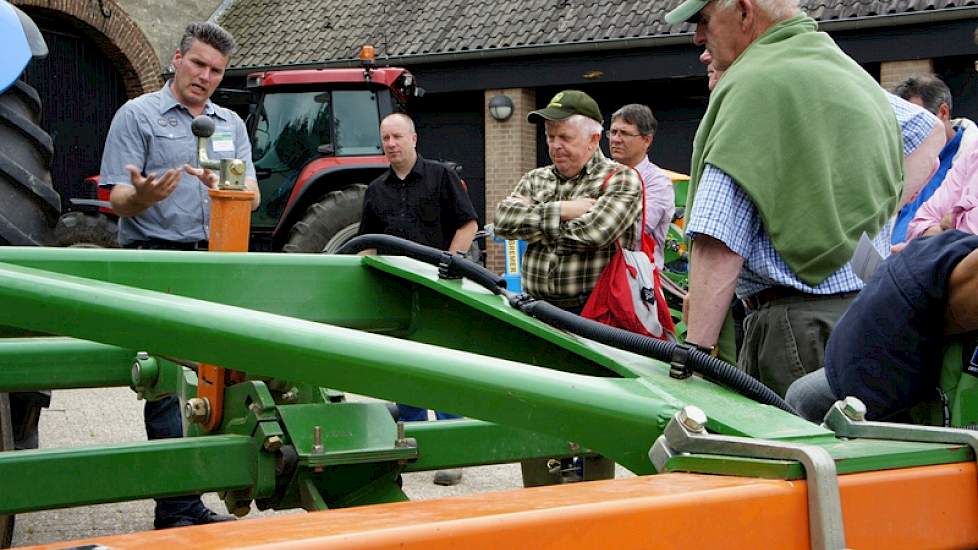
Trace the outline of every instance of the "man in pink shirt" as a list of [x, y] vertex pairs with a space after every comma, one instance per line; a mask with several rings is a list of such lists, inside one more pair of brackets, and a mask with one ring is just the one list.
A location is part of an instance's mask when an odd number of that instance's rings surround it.
[[931, 236], [950, 229], [956, 229], [973, 234], [978, 234], [978, 148], [972, 148], [953, 164], [941, 186], [934, 192], [933, 196], [920, 207], [908, 228], [908, 240], [920, 236]]
[[654, 262], [659, 269], [664, 268], [663, 248], [667, 232], [675, 211], [675, 197], [672, 181], [654, 164], [648, 160], [648, 151], [653, 141], [657, 126], [657, 122], [652, 112], [647, 106], [638, 104], [629, 104], [622, 107], [612, 115], [610, 130], [605, 133], [609, 140], [610, 156], [616, 161], [634, 169], [639, 173], [643, 181], [646, 213], [645, 230], [655, 241]]

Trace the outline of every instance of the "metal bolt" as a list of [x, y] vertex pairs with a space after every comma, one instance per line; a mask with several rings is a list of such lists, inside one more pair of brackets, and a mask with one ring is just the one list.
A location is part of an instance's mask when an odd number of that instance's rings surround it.
[[406, 439], [405, 426], [403, 422], [399, 421], [396, 424], [397, 435], [396, 436], [395, 447], [401, 448], [406, 446]]
[[856, 397], [849, 396], [844, 399], [843, 412], [848, 419], [855, 421], [864, 421], [866, 416], [867, 409], [864, 403]]
[[315, 454], [321, 454], [324, 452], [324, 448], [322, 438], [321, 427], [317, 425], [318, 426], [314, 426], [313, 435], [313, 445], [312, 452]]
[[297, 401], [298, 397], [298, 392], [296, 388], [293, 388], [288, 391], [282, 395], [282, 400], [286, 402], [293, 402]]
[[689, 405], [682, 408], [677, 415], [679, 422], [689, 430], [693, 432], [704, 432], [708, 420], [704, 412], [696, 406]]
[[252, 413], [256, 414], [256, 415], [261, 413], [263, 409], [261, 405], [259, 403], [255, 402], [248, 407], [248, 408]]
[[274, 452], [281, 448], [282, 444], [282, 441], [280, 437], [276, 435], [266, 437], [263, 443], [263, 447], [266, 451], [270, 452]]
[[134, 386], [138, 386], [140, 382], [141, 374], [141, 364], [137, 361], [132, 364], [131, 369], [131, 381]]
[[185, 403], [184, 414], [185, 418], [192, 422], [199, 423], [205, 423], [209, 417], [210, 412], [209, 407], [209, 401], [205, 398], [191, 398]]
[[580, 451], [580, 445], [575, 442], [568, 442], [568, 445], [569, 449], [572, 453], [576, 453]]
[[551, 458], [546, 461], [546, 467], [548, 471], [551, 475], [556, 475], [561, 473], [562, 465], [560, 459]]
[[149, 355], [148, 352], [144, 351], [138, 351], [136, 356], [138, 360], [143, 361], [149, 359]]

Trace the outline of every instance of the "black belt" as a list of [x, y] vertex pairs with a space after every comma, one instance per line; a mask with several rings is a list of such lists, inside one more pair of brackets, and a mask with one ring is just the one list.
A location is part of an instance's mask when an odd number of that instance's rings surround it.
[[133, 249], [179, 250], [188, 251], [195, 251], [208, 250], [208, 240], [183, 242], [155, 239], [151, 239], [131, 242], [124, 245], [124, 248]]
[[591, 294], [589, 291], [588, 293], [584, 293], [571, 297], [565, 297], [557, 298], [545, 297], [541, 299], [555, 306], [563, 309], [566, 308], [576, 308], [586, 304]]
[[766, 288], [743, 299], [744, 306], [751, 310], [757, 310], [769, 303], [779, 300], [791, 298], [800, 299], [806, 301], [814, 301], [826, 299], [841, 299], [855, 297], [858, 293], [858, 291], [845, 292], [832, 294], [816, 294], [806, 293], [790, 287], [775, 286]]

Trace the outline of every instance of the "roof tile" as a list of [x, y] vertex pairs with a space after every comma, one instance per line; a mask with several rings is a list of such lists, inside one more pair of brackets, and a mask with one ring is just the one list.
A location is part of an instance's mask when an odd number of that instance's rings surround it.
[[[402, 2], [383, 0], [306, 0], [299, 2], [264, 0], [235, 0], [221, 17], [220, 23], [237, 37], [240, 47], [231, 60], [234, 68], [320, 63], [354, 58], [360, 45], [371, 42], [383, 57], [393, 57], [467, 51], [495, 50], [525, 45], [584, 43], [611, 39], [644, 38], [692, 32], [690, 24], [667, 25], [663, 16], [683, 0], [617, 0], [611, 4], [577, 0], [416, 0]], [[978, 0], [799, 0], [804, 10], [820, 21], [941, 9], [958, 6], [975, 6]]]

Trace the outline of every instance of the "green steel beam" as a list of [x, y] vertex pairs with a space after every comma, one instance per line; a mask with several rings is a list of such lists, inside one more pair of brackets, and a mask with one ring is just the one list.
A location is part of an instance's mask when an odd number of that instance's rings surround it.
[[213, 301], [292, 317], [382, 333], [401, 334], [411, 321], [410, 285], [388, 282], [382, 285], [382, 275], [372, 270], [363, 270], [359, 256], [287, 254], [226, 253], [216, 254], [150, 250], [0, 247], [0, 261], [53, 272], [67, 274], [193, 298]]
[[[402, 258], [360, 258], [359, 263], [337, 262], [329, 257], [307, 256], [296, 260], [296, 266], [319, 266], [323, 274], [348, 270], [373, 272], [375, 277], [364, 277], [357, 293], [376, 294], [389, 287], [398, 289], [397, 298], [410, 304], [373, 305], [412, 312], [408, 321], [387, 333], [419, 341], [413, 342], [254, 311], [10, 265], [0, 268], [0, 323], [24, 329], [71, 336], [241, 369], [253, 374], [294, 380], [458, 413], [512, 427], [531, 430], [599, 451], [639, 474], [653, 471], [645, 453], [670, 417], [685, 403], [702, 407], [710, 419], [709, 428], [714, 432], [772, 439], [823, 440], [830, 432], [773, 408], [762, 406], [696, 377], [681, 381], [670, 378], [663, 363], [617, 350], [558, 331], [510, 309], [503, 299], [464, 281], [441, 281], [433, 268]], [[504, 359], [514, 346], [559, 346], [583, 361], [599, 366], [604, 376], [577, 375]], [[255, 280], [267, 280], [260, 255], [230, 255], [219, 262], [209, 259], [189, 269], [194, 254], [185, 254], [188, 272], [237, 269]], [[892, 448], [870, 444], [835, 447], [858, 450], [857, 462], [872, 470]], [[501, 323], [521, 329], [494, 342], [466, 336], [489, 332]], [[932, 450], [951, 446], [924, 446], [903, 456], [922, 465], [933, 458]], [[214, 292], [215, 300], [245, 304], [248, 299], [225, 288]], [[431, 346], [420, 341], [451, 345], [446, 339], [458, 337], [465, 352]], [[573, 369], [571, 365], [553, 365], [543, 352], [535, 360], [543, 366]], [[155, 256], [145, 258], [144, 270], [156, 269]], [[457, 308], [440, 307], [446, 298], [457, 302]], [[383, 313], [368, 313], [361, 316], [382, 319]], [[183, 294], [176, 279], [172, 292]]]
[[76, 339], [59, 337], [42, 338], [16, 338], [0, 339], [0, 392], [12, 392], [37, 390], [128, 386], [131, 382], [131, 367], [136, 355], [136, 351]]
[[0, 266], [0, 323], [130, 348], [143, 348], [153, 354], [190, 358], [256, 374], [308, 382], [400, 402], [417, 402], [417, 396], [426, 396], [423, 404], [510, 426], [525, 427], [560, 438], [577, 440], [582, 446], [597, 449], [639, 474], [653, 471], [646, 452], [668, 418], [682, 405], [664, 393], [651, 391], [638, 380], [586, 377], [312, 322], [23, 267], [8, 265]]
[[411, 422], [405, 423], [407, 437], [416, 439], [418, 447], [418, 460], [406, 464], [405, 471], [437, 470], [487, 464], [510, 463], [525, 459], [573, 456], [582, 452], [573, 443], [547, 435], [475, 420], [460, 419], [434, 422]]
[[[32, 266], [191, 297], [204, 297], [217, 302], [355, 328], [373, 325], [371, 330], [421, 342], [551, 369], [605, 377], [644, 378], [643, 389], [672, 404], [697, 404], [712, 418], [711, 429], [724, 433], [770, 438], [817, 436], [828, 432], [804, 422], [771, 407], [763, 407], [729, 391], [695, 379], [678, 381], [669, 378], [664, 363], [600, 345], [548, 326], [510, 308], [504, 299], [466, 280], [439, 280], [436, 268], [401, 257], [337, 257], [322, 255], [208, 254], [152, 251], [0, 248], [0, 261]], [[387, 315], [395, 319], [397, 328], [384, 329]], [[297, 295], [310, 298], [300, 307], [294, 305]], [[357, 324], [351, 319], [378, 318], [375, 322]], [[415, 394], [416, 401], [424, 401], [427, 391]]]
[[17, 513], [98, 503], [121, 501], [250, 487], [255, 484], [258, 447], [250, 437], [230, 435], [163, 440], [89, 448], [23, 451], [0, 453], [0, 514]]
[[[969, 447], [951, 445], [939, 447], [932, 444], [875, 440], [852, 440], [847, 442], [829, 441], [824, 445], [836, 459], [837, 469], [839, 475], [876, 470], [907, 468], [923, 464], [934, 465], [974, 461], [974, 456]], [[716, 455], [701, 455], [675, 455], [666, 465], [666, 471], [739, 476], [792, 480], [805, 478], [805, 473], [799, 462], [776, 460], [765, 460]]]

